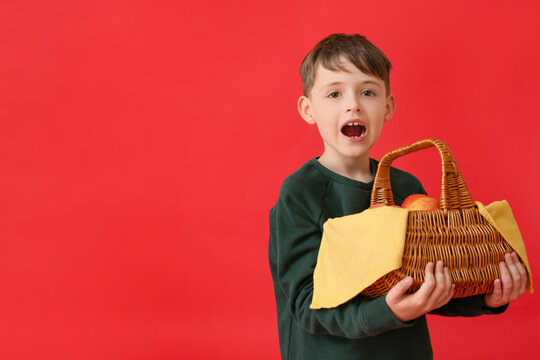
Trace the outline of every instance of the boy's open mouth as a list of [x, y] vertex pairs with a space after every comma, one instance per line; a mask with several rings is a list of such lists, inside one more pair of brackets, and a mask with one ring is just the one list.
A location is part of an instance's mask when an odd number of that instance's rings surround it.
[[352, 137], [360, 137], [364, 136], [367, 130], [367, 128], [358, 122], [351, 122], [342, 127], [341, 131], [345, 136]]

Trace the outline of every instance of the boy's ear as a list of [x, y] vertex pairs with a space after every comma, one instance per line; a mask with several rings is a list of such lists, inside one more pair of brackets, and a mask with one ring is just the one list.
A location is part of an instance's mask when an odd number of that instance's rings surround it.
[[310, 100], [309, 98], [305, 96], [301, 96], [298, 100], [298, 110], [301, 116], [307, 123], [311, 125], [315, 124], [315, 120], [313, 116]]
[[391, 94], [387, 97], [386, 106], [384, 117], [384, 122], [386, 122], [391, 119], [395, 111], [396, 104], [395, 99], [395, 97]]

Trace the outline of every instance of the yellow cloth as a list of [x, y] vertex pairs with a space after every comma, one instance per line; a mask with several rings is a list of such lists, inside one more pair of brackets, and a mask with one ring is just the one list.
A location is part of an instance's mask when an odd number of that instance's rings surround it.
[[314, 275], [314, 293], [310, 308], [314, 309], [335, 307], [349, 300], [387, 273], [400, 267], [404, 248], [408, 210], [395, 207], [383, 206], [352, 215], [326, 220], [323, 229], [323, 234]]
[[524, 243], [520, 231], [509, 204], [506, 200], [494, 202], [486, 206], [476, 200], [477, 205], [481, 215], [498, 230], [502, 236], [513, 249], [518, 254], [525, 265], [528, 273], [527, 289], [531, 294], [533, 291], [532, 280], [532, 276]]
[[[314, 291], [310, 309], [330, 308], [335, 307], [348, 301], [386, 274], [401, 267], [403, 251], [405, 242], [408, 210], [396, 207], [385, 206], [366, 210], [361, 213], [328, 220], [324, 225], [323, 234], [313, 278], [314, 284]], [[509, 205], [507, 201], [499, 201], [485, 206], [476, 201], [481, 214], [500, 232], [503, 237], [518, 254], [526, 266], [529, 276], [527, 290], [533, 293], [532, 282], [532, 277], [522, 237]]]

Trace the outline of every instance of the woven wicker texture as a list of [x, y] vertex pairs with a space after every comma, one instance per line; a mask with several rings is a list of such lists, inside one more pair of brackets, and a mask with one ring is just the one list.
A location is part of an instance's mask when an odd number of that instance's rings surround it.
[[384, 295], [398, 282], [407, 276], [411, 276], [414, 281], [408, 292], [412, 293], [419, 289], [424, 279], [425, 267], [427, 263], [442, 260], [449, 269], [455, 288], [454, 298], [489, 293], [493, 291], [493, 280], [500, 277], [498, 263], [504, 260], [504, 254], [513, 251], [501, 235], [479, 212], [464, 181], [452, 155], [444, 142], [434, 139], [426, 139], [390, 152], [381, 159], [375, 179], [371, 200], [371, 205], [379, 203], [390, 205], [394, 204], [389, 175], [389, 171], [392, 161], [404, 155], [432, 147], [436, 147], [441, 157], [442, 167], [440, 209], [436, 210], [416, 211], [409, 211], [404, 251], [401, 268], [382, 277], [361, 293], [372, 298]]

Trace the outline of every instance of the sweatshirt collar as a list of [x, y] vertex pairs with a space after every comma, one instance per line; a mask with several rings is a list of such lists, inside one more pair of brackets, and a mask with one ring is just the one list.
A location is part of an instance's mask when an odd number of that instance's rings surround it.
[[[316, 157], [310, 160], [310, 162], [313, 166], [325, 176], [339, 183], [346, 185], [358, 187], [368, 189], [372, 189], [374, 180], [367, 183], [352, 179], [334, 172], [323, 165], [318, 161], [319, 157]], [[374, 159], [370, 158], [370, 168], [374, 178], [376, 174], [378, 166], [378, 162]]]

